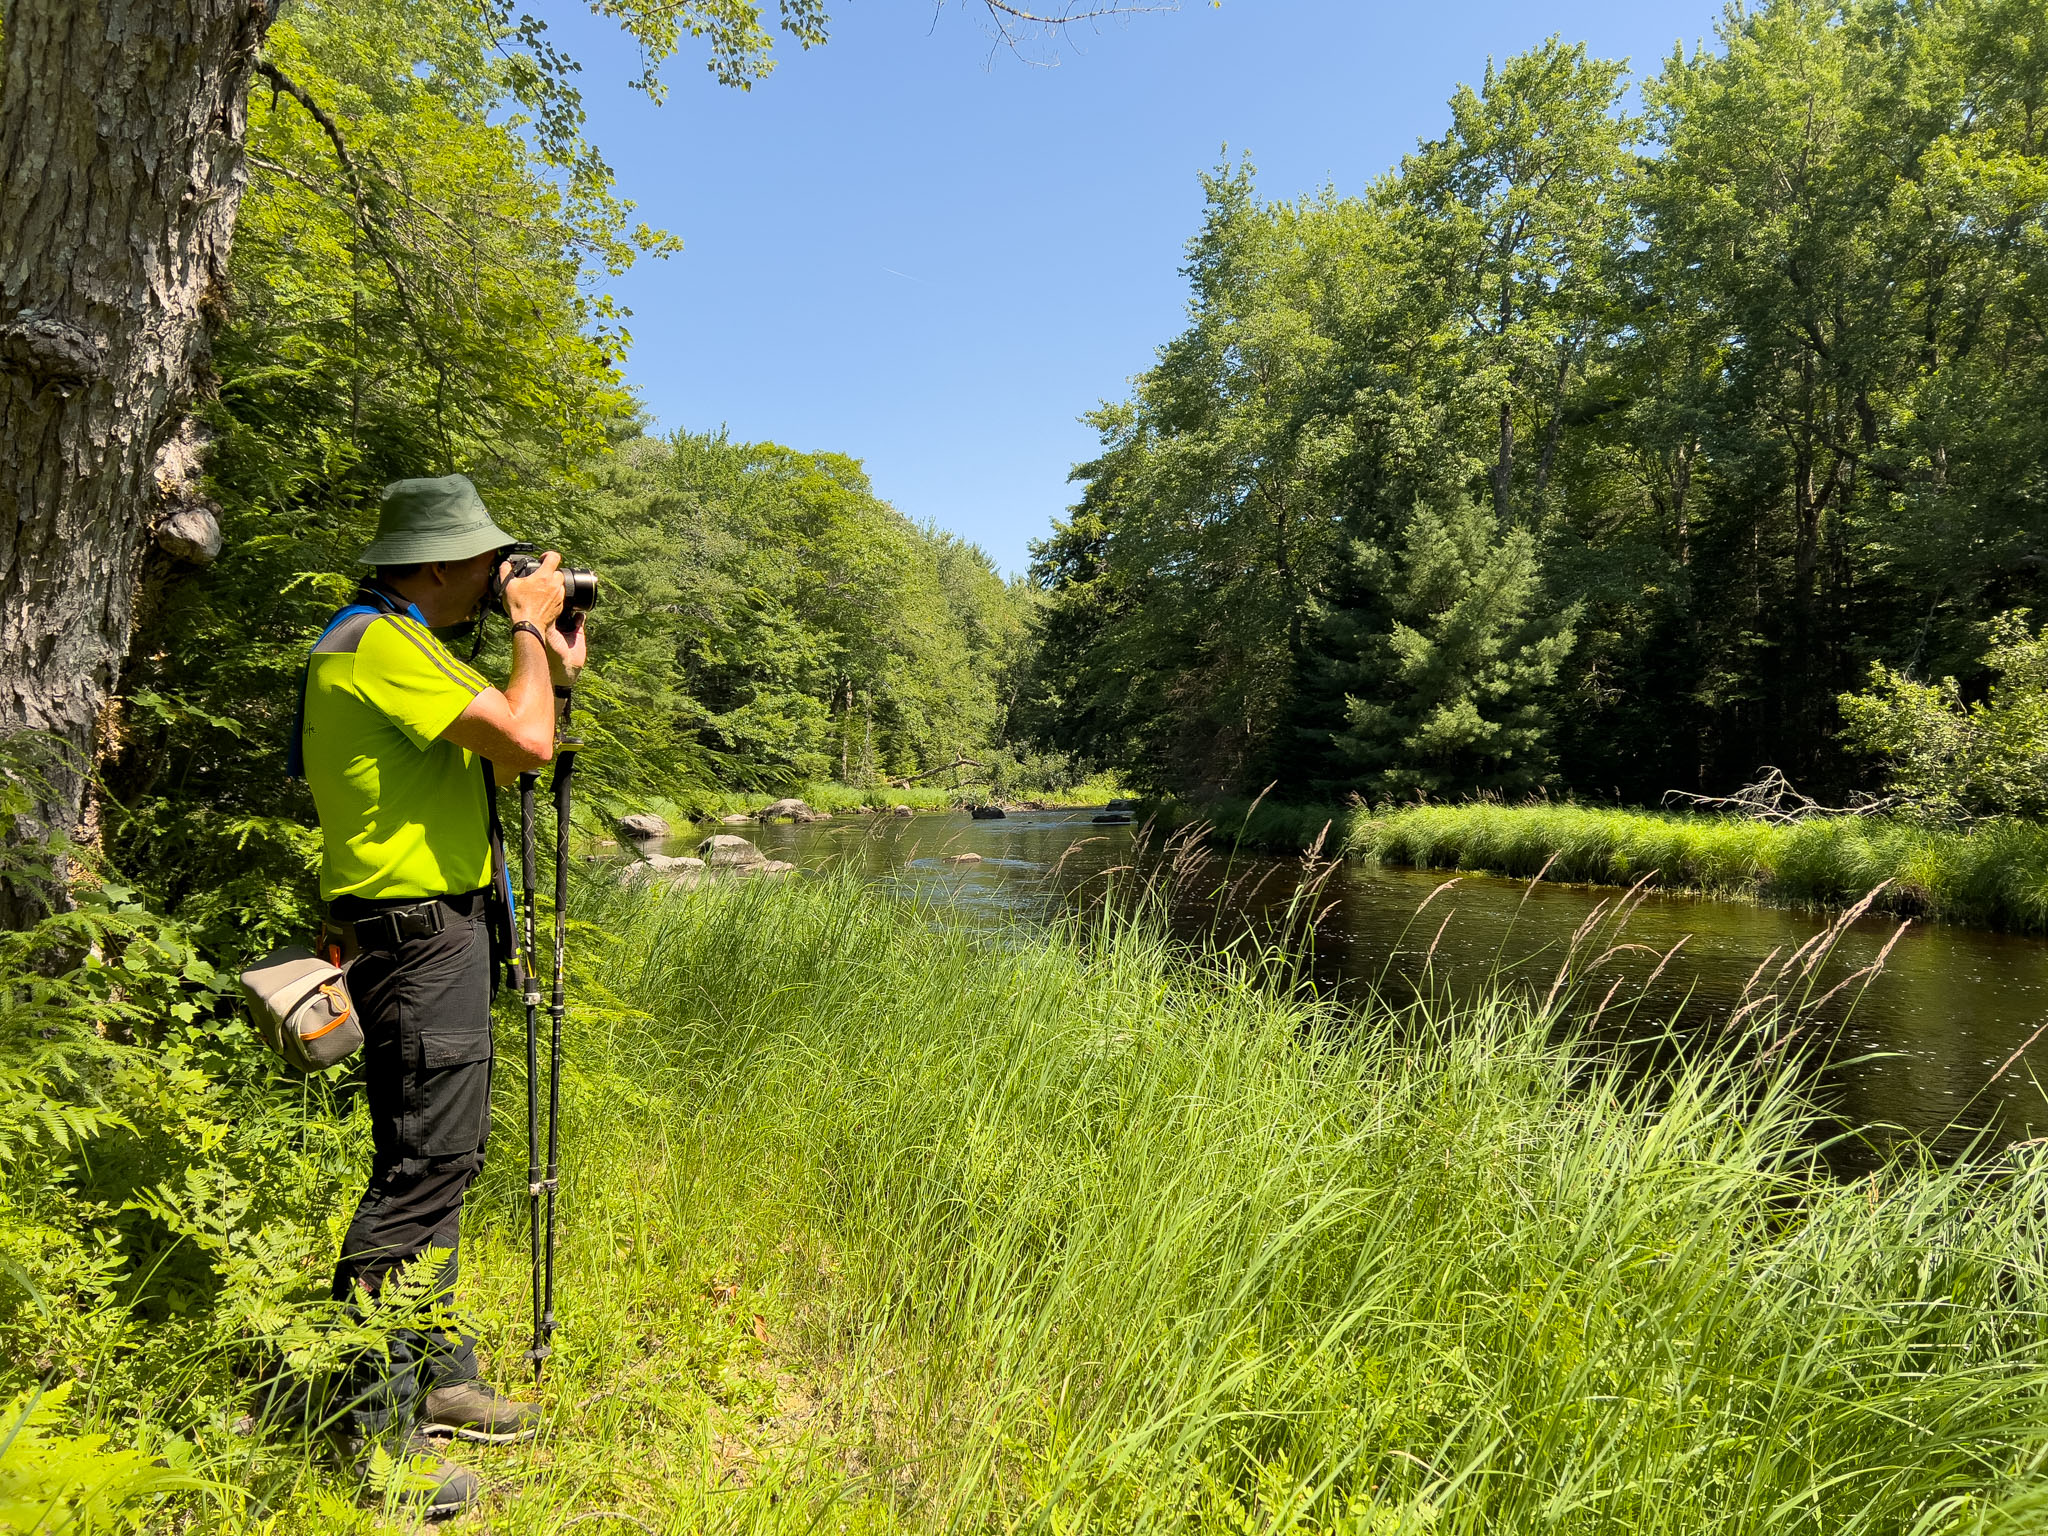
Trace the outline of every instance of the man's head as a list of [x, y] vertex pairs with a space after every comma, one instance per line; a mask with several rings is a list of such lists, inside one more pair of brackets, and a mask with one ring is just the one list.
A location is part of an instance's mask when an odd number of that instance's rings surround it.
[[377, 537], [357, 558], [360, 564], [376, 567], [380, 583], [416, 604], [434, 627], [461, 622], [474, 612], [487, 590], [500, 552], [518, 541], [495, 523], [470, 480], [455, 473], [444, 477], [403, 480], [384, 487]]

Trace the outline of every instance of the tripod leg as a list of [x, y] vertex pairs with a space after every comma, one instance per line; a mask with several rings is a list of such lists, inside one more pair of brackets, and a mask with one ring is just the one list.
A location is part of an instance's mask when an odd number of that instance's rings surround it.
[[542, 1177], [540, 1133], [538, 1042], [540, 995], [537, 962], [535, 911], [536, 877], [535, 794], [538, 775], [529, 771], [519, 775], [520, 840], [522, 881], [521, 924], [518, 938], [525, 1020], [530, 1267], [533, 1338], [527, 1355], [537, 1375], [545, 1354], [543, 1328], [543, 1268], [541, 1211]]
[[572, 775], [579, 741], [567, 733], [573, 698], [563, 689], [555, 769], [551, 785], [556, 821], [552, 987], [551, 991], [546, 1173], [541, 1185], [545, 1192], [545, 1235], [541, 1324], [542, 1338], [536, 1351], [543, 1359], [551, 1350], [551, 1339], [556, 1327], [554, 1296], [556, 1241], [556, 1201], [559, 1183], [559, 1118], [562, 1036], [566, 1009], [565, 966]]

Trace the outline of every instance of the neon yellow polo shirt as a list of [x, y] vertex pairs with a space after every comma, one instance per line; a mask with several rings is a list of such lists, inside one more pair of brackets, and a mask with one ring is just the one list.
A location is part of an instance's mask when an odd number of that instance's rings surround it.
[[308, 668], [302, 743], [306, 777], [315, 801], [324, 838], [321, 895], [328, 902], [346, 893], [372, 899], [456, 894], [486, 887], [492, 878], [486, 794], [478, 756], [438, 737], [489, 684], [483, 676], [451, 654], [422, 624], [409, 616], [362, 614], [338, 623], [316, 646]]

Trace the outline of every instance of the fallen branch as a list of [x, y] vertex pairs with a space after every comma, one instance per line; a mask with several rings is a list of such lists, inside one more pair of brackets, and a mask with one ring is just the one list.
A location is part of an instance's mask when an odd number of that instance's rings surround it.
[[1900, 803], [1897, 796], [1876, 797], [1858, 794], [1847, 807], [1827, 807], [1796, 790], [1781, 769], [1767, 765], [1760, 769], [1760, 780], [1726, 796], [1713, 796], [1668, 789], [1660, 799], [1665, 806], [1731, 812], [1756, 820], [1779, 824], [1791, 824], [1811, 817], [1870, 816], [1892, 810]]
[[960, 757], [950, 764], [918, 774], [900, 778], [892, 778], [887, 781], [890, 788], [905, 788], [916, 782], [963, 767], [981, 768], [981, 762]]

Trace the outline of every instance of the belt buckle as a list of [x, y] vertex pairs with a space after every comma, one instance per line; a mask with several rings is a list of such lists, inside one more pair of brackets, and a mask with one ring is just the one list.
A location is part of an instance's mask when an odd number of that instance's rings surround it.
[[446, 926], [445, 904], [440, 899], [431, 899], [416, 906], [402, 910], [394, 916], [401, 936], [420, 938], [438, 936]]

